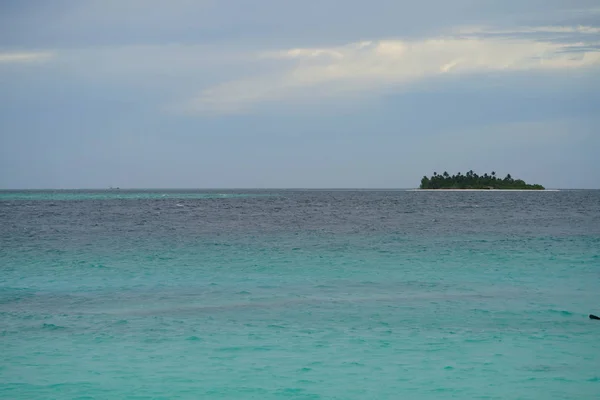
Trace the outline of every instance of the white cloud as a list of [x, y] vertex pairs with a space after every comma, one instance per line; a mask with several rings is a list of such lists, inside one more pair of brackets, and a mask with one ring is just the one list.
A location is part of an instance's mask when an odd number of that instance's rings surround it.
[[[585, 26], [573, 27], [553, 27], [525, 28], [509, 31], [497, 31], [474, 28], [460, 30], [460, 35], [413, 41], [397, 40], [383, 40], [352, 43], [344, 46], [313, 48], [296, 48], [263, 53], [262, 57], [280, 60], [280, 68], [274, 73], [232, 81], [212, 87], [204, 91], [187, 105], [187, 111], [199, 113], [233, 113], [246, 111], [258, 103], [286, 100], [299, 101], [309, 98], [317, 100], [326, 97], [344, 99], [353, 94], [362, 97], [388, 88], [429, 78], [443, 74], [466, 74], [490, 71], [557, 70], [600, 66], [600, 52], [582, 48], [596, 43], [590, 41], [600, 28]], [[517, 33], [545, 33], [546, 32], [573, 33], [581, 40], [576, 43], [561, 43], [539, 40], [534, 37], [513, 37]], [[484, 36], [491, 33], [502, 35], [498, 37]]]
[[0, 52], [0, 63], [24, 63], [41, 62], [46, 61], [54, 57], [54, 54], [50, 52]]

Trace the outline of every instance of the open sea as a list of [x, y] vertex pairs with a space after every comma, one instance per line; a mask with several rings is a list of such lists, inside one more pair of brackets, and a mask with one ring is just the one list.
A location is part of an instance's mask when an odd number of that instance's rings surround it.
[[600, 321], [589, 320], [588, 314], [600, 314], [600, 191], [471, 192], [310, 190], [230, 191], [157, 190], [113, 191], [0, 191], [0, 399], [559, 399], [600, 399]]

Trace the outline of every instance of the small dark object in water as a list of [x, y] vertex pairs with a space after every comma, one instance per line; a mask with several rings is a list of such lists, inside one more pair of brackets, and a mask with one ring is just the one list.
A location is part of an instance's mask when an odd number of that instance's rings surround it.
[[597, 315], [590, 314], [589, 317], [590, 319], [595, 320], [600, 320], [600, 317], [596, 316]]

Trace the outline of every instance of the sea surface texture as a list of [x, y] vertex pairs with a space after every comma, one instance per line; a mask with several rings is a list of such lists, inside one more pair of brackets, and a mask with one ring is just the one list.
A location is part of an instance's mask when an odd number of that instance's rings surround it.
[[588, 314], [600, 314], [600, 191], [512, 192], [325, 191], [56, 191], [0, 192], [0, 398], [5, 399], [503, 399], [600, 399], [600, 321], [589, 320]]

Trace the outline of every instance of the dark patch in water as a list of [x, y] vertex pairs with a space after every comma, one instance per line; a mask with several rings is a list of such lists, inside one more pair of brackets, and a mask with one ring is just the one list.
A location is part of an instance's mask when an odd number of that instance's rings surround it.
[[66, 329], [66, 327], [60, 326], [54, 324], [50, 324], [44, 323], [41, 328], [47, 330], [61, 330]]

